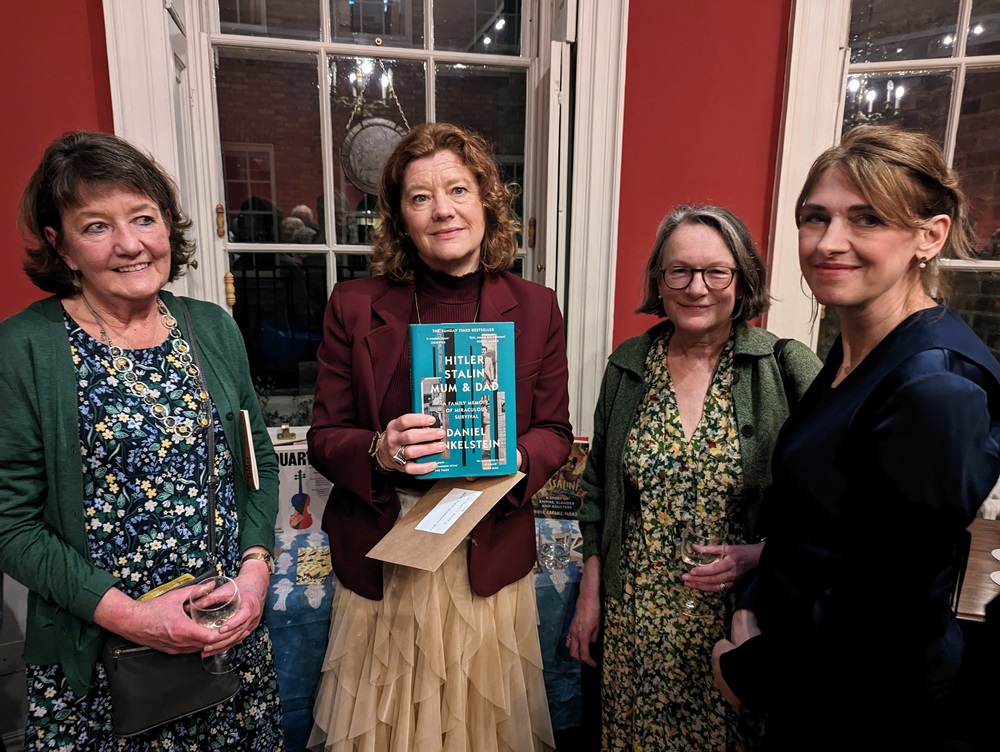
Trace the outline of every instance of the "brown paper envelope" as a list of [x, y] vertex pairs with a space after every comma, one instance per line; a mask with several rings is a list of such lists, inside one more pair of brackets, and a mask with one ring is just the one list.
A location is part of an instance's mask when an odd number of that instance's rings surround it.
[[[525, 475], [521, 471], [511, 475], [481, 477], [473, 479], [447, 478], [439, 480], [418, 500], [414, 506], [368, 553], [368, 557], [429, 571], [435, 571], [498, 501], [516, 485]], [[456, 488], [481, 492], [479, 496], [445, 533], [434, 533], [415, 529], [418, 525], [450, 491]]]

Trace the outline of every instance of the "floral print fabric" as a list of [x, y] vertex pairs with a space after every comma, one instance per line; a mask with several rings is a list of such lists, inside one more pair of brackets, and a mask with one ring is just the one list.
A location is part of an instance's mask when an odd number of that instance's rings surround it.
[[[757, 735], [753, 719], [736, 712], [712, 684], [711, 651], [716, 641], [726, 635], [730, 611], [726, 595], [696, 591], [683, 585], [681, 575], [687, 570], [678, 553], [682, 530], [691, 519], [706, 518], [727, 528], [727, 543], [743, 542], [747, 522], [739, 501], [743, 491], [739, 435], [732, 406], [732, 339], [725, 348], [704, 402], [703, 415], [689, 442], [685, 436], [667, 363], [668, 332], [651, 347], [646, 362], [646, 393], [639, 407], [623, 456], [625, 475], [640, 503], [626, 508], [623, 554], [624, 597], [607, 599], [602, 690], [604, 750], [717, 750], [721, 752], [750, 749]], [[690, 613], [682, 605], [689, 598], [696, 604]]]
[[[108, 349], [77, 326], [67, 315], [67, 327], [78, 378], [79, 420], [85, 511], [91, 560], [120, 578], [120, 589], [133, 598], [183, 574], [204, 571], [208, 557], [206, 524], [207, 430], [185, 437], [166, 433], [149, 412], [149, 408], [108, 369]], [[127, 752], [144, 750], [250, 750], [268, 752], [282, 749], [281, 718], [276, 675], [267, 628], [263, 624], [239, 647], [242, 690], [226, 703], [138, 736], [120, 740], [113, 735], [109, 691], [103, 667], [98, 666], [97, 683], [85, 697], [79, 697], [67, 686], [61, 666], [27, 665], [29, 714], [25, 737], [25, 750], [82, 750]], [[198, 408], [197, 387], [175, 359], [169, 344], [130, 352], [141, 378], [161, 402], [190, 415]], [[215, 410], [210, 418], [215, 422], [215, 467], [221, 481], [216, 497], [216, 545], [223, 572], [233, 576], [239, 561], [238, 521], [232, 479], [233, 459]]]

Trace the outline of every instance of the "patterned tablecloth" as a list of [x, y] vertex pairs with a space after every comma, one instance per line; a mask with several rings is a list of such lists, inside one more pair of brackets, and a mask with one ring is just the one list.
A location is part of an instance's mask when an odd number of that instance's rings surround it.
[[[323, 532], [295, 533], [280, 533], [277, 539], [278, 553], [271, 582], [266, 620], [271, 634], [277, 668], [284, 723], [286, 752], [303, 752], [312, 726], [312, 707], [327, 642], [333, 589], [327, 537]], [[540, 619], [539, 632], [546, 686], [553, 726], [557, 730], [579, 726], [581, 718], [579, 664], [570, 657], [565, 647], [565, 638], [573, 613], [580, 579], [581, 547], [576, 521], [535, 518], [539, 542], [556, 541], [567, 544], [570, 560], [562, 567], [535, 567], [535, 585]]]

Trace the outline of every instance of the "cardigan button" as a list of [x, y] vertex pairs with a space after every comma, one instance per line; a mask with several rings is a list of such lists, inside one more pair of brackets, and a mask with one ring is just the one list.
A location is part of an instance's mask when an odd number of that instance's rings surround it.
[[754, 426], [750, 425], [746, 425], [741, 428], [741, 432], [743, 436], [748, 438], [753, 436], [755, 432]]
[[740, 373], [735, 371], [732, 375], [732, 383], [735, 384], [739, 382], [740, 380]]
[[226, 413], [226, 420], [232, 421], [234, 418], [234, 413], [230, 411]]

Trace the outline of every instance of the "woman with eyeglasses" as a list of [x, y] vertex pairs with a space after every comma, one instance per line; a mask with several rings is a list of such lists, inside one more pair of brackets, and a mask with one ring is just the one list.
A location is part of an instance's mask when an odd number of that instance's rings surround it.
[[[770, 455], [779, 429], [820, 368], [820, 361], [806, 345], [790, 340], [781, 350], [774, 335], [749, 324], [769, 303], [764, 267], [748, 229], [734, 214], [717, 206], [676, 207], [659, 225], [646, 267], [643, 300], [637, 311], [664, 319], [644, 333], [621, 344], [609, 358], [594, 418], [594, 433], [582, 484], [586, 492], [580, 515], [585, 564], [568, 646], [573, 657], [592, 666], [603, 649], [601, 693], [603, 750], [749, 750], [760, 735], [760, 719], [729, 706], [712, 683], [711, 648], [726, 631], [734, 584], [757, 563], [763, 545], [759, 514], [762, 491], [770, 482]], [[720, 534], [719, 543], [694, 548], [707, 564], [695, 566], [681, 562], [681, 543], [686, 531], [707, 526]]]

